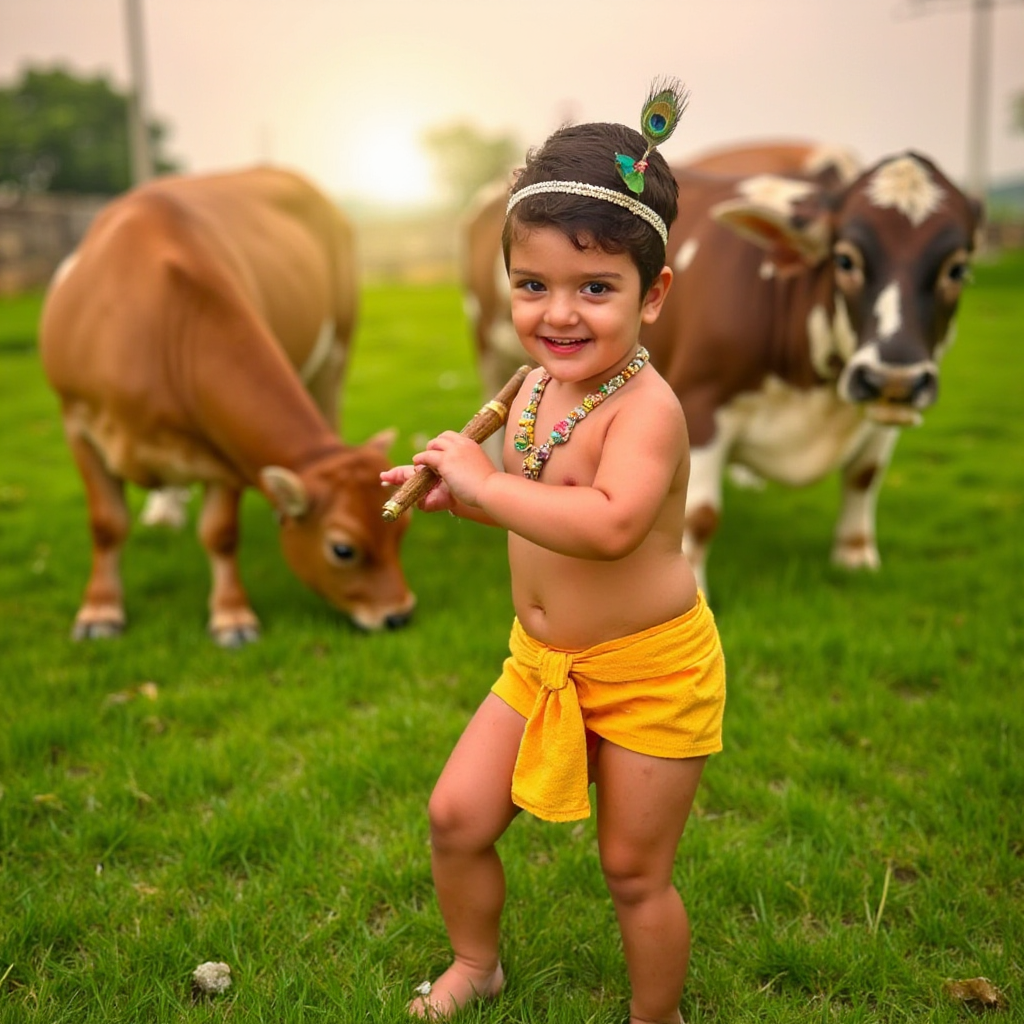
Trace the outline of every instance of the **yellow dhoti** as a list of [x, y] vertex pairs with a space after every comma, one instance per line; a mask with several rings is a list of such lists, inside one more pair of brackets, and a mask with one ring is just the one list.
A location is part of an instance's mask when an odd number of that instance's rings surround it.
[[529, 636], [516, 618], [510, 637], [510, 653], [492, 691], [527, 719], [514, 771], [511, 797], [516, 805], [545, 820], [566, 821], [589, 817], [587, 731], [625, 748], [651, 756], [678, 758], [702, 756], [722, 750], [722, 721], [725, 699], [725, 663], [714, 618], [701, 593], [696, 605], [682, 616], [638, 633], [578, 651], [555, 650]]

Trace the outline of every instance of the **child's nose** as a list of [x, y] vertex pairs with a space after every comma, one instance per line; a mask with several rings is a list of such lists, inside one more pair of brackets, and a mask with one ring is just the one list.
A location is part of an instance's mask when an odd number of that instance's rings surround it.
[[547, 319], [549, 323], [562, 325], [575, 323], [578, 319], [578, 314], [573, 296], [568, 294], [552, 293], [547, 310]]

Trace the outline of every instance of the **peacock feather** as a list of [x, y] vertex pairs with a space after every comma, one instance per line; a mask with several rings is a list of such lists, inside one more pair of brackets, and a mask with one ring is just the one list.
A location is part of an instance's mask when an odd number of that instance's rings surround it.
[[668, 139], [676, 128], [688, 102], [688, 92], [677, 78], [656, 79], [652, 85], [642, 109], [640, 129], [646, 143], [646, 149], [640, 159], [635, 159], [623, 154], [616, 153], [615, 158], [618, 172], [629, 189], [638, 195], [644, 190], [644, 175], [647, 165], [647, 158], [653, 149]]

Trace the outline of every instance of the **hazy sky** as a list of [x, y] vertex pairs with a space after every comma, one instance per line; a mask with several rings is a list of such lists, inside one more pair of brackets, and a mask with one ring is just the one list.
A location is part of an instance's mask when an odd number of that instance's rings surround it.
[[[511, 133], [525, 146], [538, 143], [564, 120], [616, 120], [634, 126], [650, 79], [657, 74], [677, 74], [691, 89], [691, 104], [680, 129], [663, 151], [670, 160], [734, 140], [785, 136], [849, 144], [866, 162], [911, 146], [932, 157], [958, 180], [967, 170], [968, 72], [971, 17], [966, 0], [641, 0], [141, 0], [147, 44], [147, 98], [150, 111], [171, 125], [170, 151], [196, 172], [271, 159], [303, 170], [337, 196], [415, 198], [429, 188], [429, 169], [415, 145], [424, 129], [465, 119], [487, 134]], [[81, 73], [107, 73], [119, 88], [128, 84], [124, 0], [0, 0], [0, 80], [9, 83], [26, 63], [47, 67], [60, 62]], [[1024, 2], [996, 0], [990, 107], [990, 171], [995, 178], [1024, 173], [1024, 134], [1010, 131], [1010, 97], [1024, 90]]]

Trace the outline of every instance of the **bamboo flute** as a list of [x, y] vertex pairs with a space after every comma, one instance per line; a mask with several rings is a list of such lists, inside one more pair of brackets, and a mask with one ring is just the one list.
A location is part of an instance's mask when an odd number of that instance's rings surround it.
[[[522, 365], [494, 398], [487, 402], [459, 432], [480, 444], [495, 432], [507, 421], [509, 405], [516, 396], [531, 368], [527, 365]], [[430, 467], [420, 466], [412, 477], [407, 480], [383, 506], [382, 517], [386, 522], [394, 522], [404, 512], [415, 504], [434, 487], [440, 478]]]

